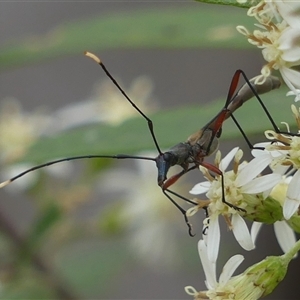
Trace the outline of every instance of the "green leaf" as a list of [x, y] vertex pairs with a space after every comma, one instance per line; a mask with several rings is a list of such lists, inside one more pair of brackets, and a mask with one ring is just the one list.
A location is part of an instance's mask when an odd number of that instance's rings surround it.
[[33, 282], [29, 284], [28, 282], [23, 283], [22, 281], [18, 281], [18, 284], [12, 285], [14, 284], [9, 284], [9, 288], [6, 287], [2, 293], [1, 291], [1, 298], [3, 299], [18, 300], [22, 299], [39, 300], [46, 299], [44, 300], [55, 299], [56, 296], [54, 291], [53, 291], [48, 287], [44, 284], [40, 282]]
[[288, 220], [287, 221], [287, 222], [295, 232], [300, 233], [300, 216], [295, 214]]
[[71, 54], [81, 55], [86, 50], [95, 51], [109, 49], [142, 49], [149, 48], [153, 49], [164, 48], [210, 48], [214, 47], [231, 48], [253, 48], [242, 35], [236, 31], [235, 27], [240, 24], [249, 25], [253, 23], [244, 10], [217, 10], [210, 6], [193, 6], [184, 8], [170, 9], [152, 9], [101, 15], [91, 18], [62, 24], [54, 28], [44, 35], [24, 37], [23, 41], [11, 42], [0, 49], [0, 69], [34, 63]]
[[86, 296], [81, 298], [93, 299], [103, 293], [110, 288], [111, 279], [115, 277], [124, 267], [129, 260], [129, 256], [124, 245], [124, 241], [120, 242], [112, 240], [106, 243], [89, 240], [83, 240], [75, 244], [65, 247], [61, 252], [56, 255], [56, 263], [58, 271], [66, 280], [69, 286], [73, 286], [75, 291], [84, 296]]
[[234, 6], [244, 8], [249, 8], [256, 5], [261, 1], [259, 0], [249, 0], [244, 3], [238, 3], [237, 0], [196, 0], [194, 1], [201, 2], [210, 4], [214, 4], [225, 5]]
[[18, 268], [18, 272], [15, 276], [11, 276], [9, 279], [2, 282], [1, 299], [19, 300], [22, 299], [38, 300], [47, 299], [57, 299], [57, 296], [53, 287], [47, 284], [47, 280], [49, 277], [43, 276], [44, 274], [35, 270], [29, 266], [23, 266], [22, 268]]
[[[54, 136], [42, 138], [34, 144], [22, 160], [37, 163], [42, 163], [53, 159], [81, 155], [110, 155], [122, 153], [131, 154], [139, 151], [153, 149], [155, 152], [155, 147], [150, 135], [146, 121], [140, 116], [130, 119], [118, 126], [112, 126], [100, 123], [86, 126], [63, 132]], [[161, 148], [165, 149], [187, 139], [187, 137], [201, 128], [221, 110], [224, 105], [224, 99], [212, 103], [208, 105], [195, 105], [177, 108], [167, 111], [161, 111], [151, 115], [154, 125], [154, 129]], [[264, 138], [264, 130], [272, 128], [268, 119], [257, 100], [253, 99], [241, 107], [235, 114], [245, 132], [248, 136], [260, 133], [263, 140]], [[284, 87], [279, 90], [261, 96], [277, 124], [282, 121], [293, 122], [292, 114], [290, 108], [289, 99], [285, 95], [287, 91]], [[232, 121], [229, 120], [224, 123], [222, 135], [220, 141], [227, 139], [242, 137], [240, 132]]]
[[52, 203], [47, 207], [46, 207], [44, 211], [38, 218], [32, 227], [32, 230], [30, 235], [27, 240], [29, 245], [30, 245], [30, 248], [34, 247], [37, 242], [39, 242], [46, 232], [59, 220], [62, 215], [62, 214], [58, 206]]

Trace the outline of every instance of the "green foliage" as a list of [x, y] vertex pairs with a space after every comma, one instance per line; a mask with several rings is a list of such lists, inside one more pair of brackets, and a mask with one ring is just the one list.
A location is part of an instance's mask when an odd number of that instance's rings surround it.
[[244, 3], [238, 3], [237, 0], [196, 0], [194, 1], [201, 2], [211, 4], [226, 5], [239, 7], [244, 8], [250, 8], [250, 7], [255, 5], [259, 3], [261, 1], [257, 0], [248, 0]]
[[[253, 47], [234, 29], [238, 25], [251, 25], [251, 19], [245, 17], [245, 10], [232, 9], [228, 10], [223, 7], [218, 10], [211, 6], [200, 6], [197, 10], [196, 6], [167, 9], [140, 10], [103, 15], [59, 25], [45, 35], [24, 37], [22, 41], [12, 41], [0, 48], [0, 62], [1, 70], [33, 64], [68, 55], [77, 55], [86, 50], [94, 51], [108, 49], [161, 49], [212, 48], [244, 49]], [[54, 159], [80, 155], [111, 155], [119, 153], [131, 154], [144, 150], [155, 149], [145, 120], [138, 116], [115, 127], [101, 123], [83, 126], [51, 136], [42, 138], [34, 144], [22, 158], [22, 162], [43, 163]], [[105, 246], [91, 242], [91, 232], [84, 226], [84, 238], [79, 234], [80, 243], [72, 243], [57, 251], [55, 258], [49, 258], [50, 264], [55, 261], [56, 271], [65, 278], [71, 289], [84, 297], [95, 297], [106, 292], [111, 279], [122, 269], [127, 260], [124, 249], [124, 243], [117, 244], [111, 243]], [[188, 136], [201, 128], [223, 108], [225, 99], [222, 99], [207, 105], [192, 105], [155, 113], [150, 116], [154, 123], [156, 136], [162, 149], [167, 148], [186, 140]], [[48, 206], [43, 208], [33, 223], [29, 232], [24, 238], [22, 245], [32, 247], [26, 253], [26, 263], [32, 263], [35, 269], [39, 269], [39, 265], [34, 265], [32, 258], [41, 246], [53, 245], [53, 240], [47, 241], [46, 237], [51, 239], [51, 230], [58, 221], [63, 222], [66, 217], [59, 207], [45, 202]], [[46, 281], [36, 278], [30, 273], [22, 274], [22, 269], [18, 279], [12, 284], [7, 284], [6, 289], [1, 295], [3, 299], [17, 299], [26, 298], [31, 299], [54, 298], [51, 283], [48, 288]], [[236, 116], [247, 135], [261, 134], [262, 138], [264, 129], [272, 129], [270, 124], [257, 101], [253, 100], [238, 110]], [[284, 101], [286, 88], [262, 96], [277, 124], [281, 121], [290, 120], [291, 113]], [[106, 218], [96, 222], [96, 230], [111, 236], [122, 233], [122, 227], [116, 218], [120, 215], [121, 207], [112, 205], [107, 211]], [[225, 122], [221, 140], [237, 138], [242, 136], [232, 121]], [[243, 7], [249, 7], [249, 1], [244, 5], [240, 5], [234, 0], [207, 0], [202, 2]], [[96, 165], [90, 167], [90, 178], [84, 174], [88, 182], [96, 172], [91, 172], [107, 166], [108, 161], [93, 161]], [[47, 198], [47, 190], [41, 192], [33, 191], [38, 200]], [[51, 277], [51, 268], [40, 277]], [[261, 122], [253, 121], [254, 117]], [[60, 190], [56, 185], [54, 189]], [[21, 267], [16, 264], [15, 268]]]
[[[58, 158], [82, 155], [99, 155], [132, 154], [144, 150], [156, 149], [155, 148], [145, 121], [142, 117], [138, 116], [128, 120], [118, 126], [112, 126], [100, 123], [86, 126], [63, 132], [57, 135], [41, 139], [34, 144], [32, 148], [28, 151], [23, 160], [37, 163], [41, 163]], [[166, 111], [161, 111], [149, 116], [153, 119], [156, 134], [160, 145], [162, 149], [167, 148], [187, 139], [187, 137], [201, 128], [214, 116], [223, 108], [225, 100], [223, 99], [207, 105], [201, 106], [186, 106]], [[261, 134], [262, 139], [264, 138], [263, 133], [265, 129], [272, 129], [269, 121], [263, 111], [257, 100], [254, 98], [238, 110], [235, 115], [240, 122], [243, 129], [247, 135]], [[261, 96], [277, 124], [282, 121], [290, 120], [292, 114], [290, 110], [286, 108], [286, 104], [283, 100], [287, 91], [284, 87], [279, 90]], [[241, 137], [240, 132], [231, 120], [227, 120], [224, 125], [224, 129], [220, 140], [230, 139]], [[253, 115], [261, 117], [259, 122], [253, 122]], [[186, 126], [181, 126], [183, 121]]]
[[225, 10], [212, 10], [210, 6], [197, 9], [193, 6], [184, 8], [140, 10], [98, 16], [91, 18], [59, 25], [46, 34], [39, 36], [27, 36], [21, 41], [12, 41], [0, 49], [0, 64], [1, 70], [22, 65], [35, 63], [67, 55], [82, 53], [86, 50], [94, 51], [108, 49], [147, 49], [202, 48], [248, 48], [253, 47], [236, 31], [235, 27], [240, 24], [251, 25], [251, 18], [245, 18], [245, 10]]
[[[107, 244], [89, 240], [83, 240], [76, 245], [72, 245], [72, 247], [65, 247], [59, 255], [56, 263], [58, 269], [63, 276], [68, 279], [68, 283], [76, 288], [74, 289], [87, 297], [96, 297], [96, 295], [103, 294], [106, 290], [110, 288], [109, 284], [112, 278], [121, 270], [128, 259], [128, 255], [124, 249], [124, 245], [121, 245], [113, 241], [107, 243]], [[84, 251], [85, 257], [81, 256]]]
[[298, 215], [293, 215], [287, 222], [292, 228], [295, 232], [300, 233], [300, 216]]
[[30, 235], [28, 238], [28, 242], [31, 248], [37, 247], [36, 246], [36, 244], [41, 241], [42, 238], [47, 232], [62, 216], [62, 214], [58, 206], [54, 203], [53, 203], [44, 208], [44, 212], [37, 217], [39, 218], [35, 221]]

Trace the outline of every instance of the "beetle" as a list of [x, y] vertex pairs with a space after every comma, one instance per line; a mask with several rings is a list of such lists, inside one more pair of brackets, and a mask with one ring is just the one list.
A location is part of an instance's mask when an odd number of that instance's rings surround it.
[[[122, 154], [110, 155], [86, 155], [70, 157], [55, 160], [38, 165], [27, 170], [0, 184], [0, 189], [28, 173], [41, 168], [66, 161], [90, 158], [131, 159], [150, 160], [155, 162], [158, 171], [157, 182], [165, 196], [180, 210], [188, 227], [189, 234], [192, 236], [192, 228], [186, 215], [186, 211], [173, 199], [171, 195], [178, 197], [196, 206], [197, 203], [169, 189], [183, 175], [199, 167], [200, 165], [205, 167], [217, 175], [221, 176], [223, 188], [224, 186], [223, 175], [220, 169], [204, 160], [208, 156], [212, 154], [217, 150], [219, 143], [219, 139], [221, 135], [223, 122], [230, 117], [232, 117], [249, 146], [252, 146], [233, 114], [237, 109], [254, 96], [256, 97], [276, 130], [278, 129], [262, 101], [259, 96], [272, 90], [280, 87], [280, 80], [276, 77], [272, 76], [268, 77], [264, 83], [259, 85], [254, 83], [254, 78], [249, 80], [242, 70], [237, 70], [233, 75], [224, 107], [204, 126], [193, 134], [189, 136], [185, 142], [180, 142], [164, 152], [160, 149], [159, 144], [155, 135], [153, 122], [148, 116], [143, 113], [129, 97], [108, 70], [100, 59], [95, 54], [85, 51], [85, 55], [95, 61], [103, 70], [113, 83], [133, 107], [146, 121], [153, 141], [158, 153], [157, 157], [147, 157], [143, 156]], [[169, 169], [178, 164], [183, 170], [169, 178], [167, 177]], [[226, 201], [223, 190], [222, 201], [232, 208], [240, 211], [244, 210]], [[245, 79], [246, 83], [236, 92], [240, 76]]]

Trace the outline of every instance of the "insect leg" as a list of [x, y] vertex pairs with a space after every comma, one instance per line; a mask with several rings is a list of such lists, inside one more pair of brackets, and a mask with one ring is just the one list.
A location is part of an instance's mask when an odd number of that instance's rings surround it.
[[267, 77], [265, 82], [263, 84], [259, 85], [259, 84], [255, 85], [254, 83], [250, 83], [254, 80], [249, 80], [243, 70], [238, 70], [242, 75], [256, 98], [259, 102], [264, 111], [268, 118], [275, 132], [281, 134], [285, 134], [295, 136], [299, 136], [299, 134], [297, 133], [293, 133], [285, 131], [281, 131], [276, 124], [264, 103], [258, 94], [262, 94], [270, 91], [274, 89], [279, 88], [281, 83], [277, 77], [271, 76]]
[[[197, 168], [198, 166], [196, 163], [195, 165], [186, 170], [184, 169], [180, 172], [174, 175], [167, 180], [162, 187], [162, 190], [165, 195], [181, 212], [184, 216], [185, 223], [187, 224], [188, 228], [189, 234], [191, 237], [195, 235], [192, 234], [192, 227], [188, 220], [187, 216], [186, 215], [186, 210], [183, 209], [171, 196], [167, 194], [167, 192], [185, 201], [194, 205], [197, 205], [197, 203], [167, 188], [176, 182], [179, 178], [188, 172]], [[206, 216], [208, 216], [207, 206], [202, 208], [206, 211], [205, 212]]]
[[185, 174], [198, 167], [199, 166], [195, 165], [193, 166], [186, 170], [187, 169], [184, 169], [180, 172], [172, 176], [164, 182], [163, 186], [161, 187], [165, 190], [172, 185], [177, 182], [177, 180]]
[[169, 189], [164, 189], [164, 191], [166, 191], [183, 200], [191, 204], [196, 205], [197, 205], [197, 203], [177, 193]]
[[166, 190], [162, 189], [163, 192], [166, 197], [176, 206], [183, 215], [184, 217], [185, 222], [188, 228], [188, 232], [191, 237], [195, 236], [194, 235], [193, 233], [192, 235], [192, 225], [190, 224], [186, 215], [186, 210], [183, 209], [171, 196], [167, 194], [167, 191], [170, 192], [169, 190]]
[[264, 103], [261, 99], [259, 95], [270, 91], [276, 88], [279, 88], [281, 83], [277, 77], [269, 76], [263, 84], [253, 84], [255, 83], [250, 81], [243, 70], [238, 70], [235, 72], [237, 72], [242, 75], [253, 94], [260, 104], [268, 118], [273, 127], [275, 132], [279, 132], [280, 131], [278, 127], [272, 117]]
[[[274, 128], [275, 132], [279, 132], [279, 129], [270, 114], [259, 95], [280, 87], [280, 81], [277, 77], [269, 76], [263, 84], [254, 84], [255, 78], [249, 80], [243, 70], [237, 70], [234, 75], [230, 86], [226, 102], [225, 107], [228, 111], [225, 120], [230, 116], [238, 128], [250, 149], [254, 149], [254, 147], [248, 138], [240, 125], [235, 117], [234, 118], [233, 112], [254, 96], [257, 99], [271, 123], [273, 128]], [[239, 79], [241, 74], [246, 82], [246, 83], [235, 93]], [[259, 147], [255, 147], [255, 149], [263, 149]]]
[[201, 164], [203, 166], [209, 170], [213, 172], [217, 175], [221, 176], [222, 195], [222, 202], [229, 206], [230, 207], [238, 211], [241, 211], [246, 213], [246, 210], [237, 206], [234, 205], [226, 201], [225, 196], [225, 185], [223, 172], [217, 167], [216, 166], [209, 163], [203, 161]]

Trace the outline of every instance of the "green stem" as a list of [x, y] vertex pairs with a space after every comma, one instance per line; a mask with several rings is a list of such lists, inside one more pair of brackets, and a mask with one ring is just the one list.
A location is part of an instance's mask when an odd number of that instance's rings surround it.
[[52, 271], [38, 255], [33, 253], [29, 250], [25, 239], [17, 232], [15, 228], [4, 215], [0, 209], [0, 227], [3, 232], [8, 236], [18, 250], [24, 249], [26, 253], [30, 256], [30, 260], [33, 266], [39, 271], [43, 274], [46, 281], [55, 291], [60, 300], [71, 300], [77, 299], [65, 286], [60, 280], [57, 275], [52, 272]]
[[298, 240], [295, 244], [290, 250], [290, 251], [285, 254], [282, 256], [286, 262], [287, 263], [289, 263], [299, 251], [300, 249], [300, 240]]

